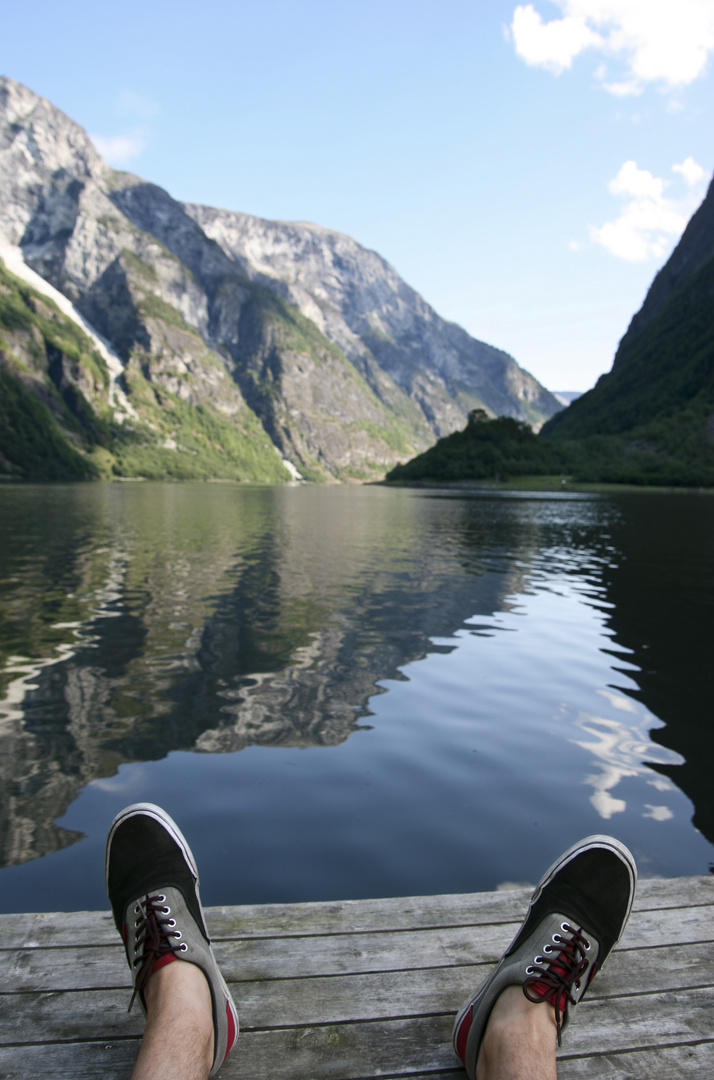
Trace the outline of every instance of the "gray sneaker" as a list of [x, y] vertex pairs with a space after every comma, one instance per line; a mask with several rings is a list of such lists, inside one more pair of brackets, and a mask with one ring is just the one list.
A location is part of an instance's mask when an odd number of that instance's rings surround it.
[[137, 997], [145, 1017], [144, 988], [151, 974], [173, 958], [195, 964], [202, 970], [209, 984], [212, 999], [214, 1026], [214, 1060], [209, 1076], [214, 1077], [235, 1044], [238, 1034], [238, 1015], [230, 993], [217, 965], [206, 929], [200, 902], [198, 872], [191, 850], [177, 825], [165, 811], [153, 804], [139, 803], [126, 807], [112, 822], [107, 839], [105, 861], [106, 887], [116, 926], [123, 939], [134, 986], [129, 1009]]
[[633, 903], [636, 880], [635, 859], [624, 845], [612, 837], [595, 834], [572, 846], [549, 868], [532, 895], [525, 920], [495, 970], [466, 1002], [458, 1014], [453, 1029], [453, 1045], [470, 1079], [474, 1080], [480, 1046], [491, 1011], [500, 993], [510, 985], [522, 985], [525, 996], [534, 1003], [547, 1002], [554, 1006], [558, 1041], [569, 1020], [569, 1006], [575, 1006], [585, 994], [594, 976], [622, 935]]

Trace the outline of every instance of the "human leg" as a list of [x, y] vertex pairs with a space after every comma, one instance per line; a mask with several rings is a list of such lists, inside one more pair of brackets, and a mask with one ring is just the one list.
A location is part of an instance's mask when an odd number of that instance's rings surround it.
[[105, 863], [106, 883], [115, 922], [124, 942], [134, 988], [129, 1008], [136, 998], [148, 1020], [133, 1080], [168, 1078], [172, 1080], [202, 1080], [215, 1075], [238, 1038], [238, 1019], [234, 1004], [216, 963], [205, 926], [198, 889], [198, 871], [188, 844], [173, 820], [161, 808], [143, 802], [126, 808], [114, 820], [108, 834]]
[[213, 1064], [213, 1017], [210, 990], [202, 971], [195, 965], [183, 963], [172, 963], [155, 972], [146, 985], [145, 994], [147, 1021], [132, 1080], [178, 1080], [207, 1080]]
[[477, 1080], [556, 1080], [556, 1056], [557, 1036], [554, 1011], [539, 1008], [525, 998], [520, 987], [509, 986], [499, 995], [490, 1014], [478, 1052], [475, 1075]]
[[[569, 1009], [580, 1001], [592, 980], [623, 933], [632, 905], [637, 874], [634, 859], [626, 847], [612, 837], [592, 835], [569, 849], [550, 867], [533, 893], [524, 922], [495, 970], [460, 1010], [453, 1029], [454, 1046], [471, 1080], [523, 1080], [527, 1077], [555, 1077], [555, 1050], [569, 1019]], [[536, 1051], [542, 1067], [534, 1069], [533, 1055]], [[552, 1010], [537, 1010], [543, 1001], [551, 1004]]]

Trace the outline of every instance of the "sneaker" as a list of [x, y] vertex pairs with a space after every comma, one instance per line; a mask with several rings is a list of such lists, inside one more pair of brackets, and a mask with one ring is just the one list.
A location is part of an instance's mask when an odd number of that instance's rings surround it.
[[569, 1019], [569, 1007], [577, 1004], [585, 994], [594, 976], [622, 935], [631, 910], [636, 882], [636, 868], [633, 856], [624, 845], [612, 837], [595, 834], [572, 846], [550, 867], [533, 892], [525, 920], [494, 971], [458, 1013], [453, 1030], [453, 1045], [470, 1079], [474, 1080], [479, 1048], [492, 1009], [500, 993], [510, 985], [522, 985], [525, 996], [532, 1002], [549, 1002], [555, 1009], [558, 1044]]
[[129, 1006], [137, 999], [145, 1016], [144, 988], [152, 973], [173, 960], [180, 960], [195, 964], [204, 972], [211, 991], [214, 1025], [214, 1060], [209, 1076], [214, 1077], [235, 1044], [238, 1034], [238, 1016], [233, 1000], [217, 965], [206, 929], [200, 902], [198, 872], [192, 852], [175, 822], [158, 805], [138, 803], [127, 807], [112, 821], [107, 840], [105, 862], [106, 887], [115, 922], [124, 942], [128, 962], [132, 972], [133, 992]]

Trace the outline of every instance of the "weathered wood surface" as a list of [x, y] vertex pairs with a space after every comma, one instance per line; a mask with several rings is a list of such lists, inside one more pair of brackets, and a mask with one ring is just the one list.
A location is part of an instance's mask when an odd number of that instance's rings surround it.
[[[242, 1032], [238, 1047], [221, 1071], [226, 1080], [289, 1080], [403, 1077], [412, 1080], [464, 1080], [449, 1041], [454, 1013], [508, 944], [524, 912], [528, 890], [506, 892], [327, 903], [209, 908], [206, 915], [218, 958], [239, 1006]], [[621, 942], [574, 1016], [559, 1056], [560, 1080], [661, 1080], [714, 1076], [714, 877], [641, 881], [630, 923]], [[144, 1024], [138, 1011], [127, 1014], [129, 977], [120, 942], [108, 912], [0, 916], [0, 1076], [5, 1080], [27, 1080], [32, 1077], [116, 1080], [129, 1076]]]

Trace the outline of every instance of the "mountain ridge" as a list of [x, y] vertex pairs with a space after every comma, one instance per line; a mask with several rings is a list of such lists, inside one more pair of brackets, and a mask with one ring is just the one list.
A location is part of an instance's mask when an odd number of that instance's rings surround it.
[[436, 480], [459, 481], [559, 474], [579, 481], [707, 487], [714, 485], [714, 179], [702, 203], [691, 219], [671, 257], [656, 276], [639, 311], [634, 316], [619, 345], [611, 371], [601, 376], [595, 387], [572, 402], [567, 409], [550, 419], [537, 436], [513, 418], [490, 419], [483, 411], [474, 410], [465, 429], [440, 440], [434, 447], [390, 471], [387, 478], [399, 482]]
[[[241, 469], [239, 457], [225, 459], [236, 479], [255, 479], [279, 454], [290, 473], [321, 480], [376, 478], [400, 457], [427, 447], [439, 434], [456, 429], [474, 406], [515, 416], [538, 426], [561, 405], [509, 356], [442, 319], [381, 257], [344, 234], [310, 223], [282, 223], [180, 202], [157, 185], [107, 166], [81, 127], [46, 100], [7, 77], [0, 77], [0, 187], [6, 244], [20, 251], [27, 266], [62, 294], [115, 353], [124, 369], [113, 381], [136, 415], [119, 419], [105, 394], [87, 389], [86, 409], [101, 415], [108, 426], [103, 450], [114, 474], [136, 469], [140, 475], [195, 475], [199, 465], [175, 457], [188, 425], [197, 437], [195, 409], [212, 429], [209, 475], [220, 455], [220, 441], [234, 417], [243, 417], [244, 433], [251, 432], [260, 469]], [[138, 452], [117, 457], [112, 447], [118, 423], [125, 444], [132, 427]], [[27, 350], [1, 360], [8, 377], [18, 378]], [[29, 392], [52, 377], [36, 356]], [[192, 457], [201, 459], [201, 446], [193, 446]]]
[[612, 369], [598, 380], [596, 386], [572, 403], [567, 412], [551, 419], [543, 428], [542, 436], [556, 439], [595, 435], [622, 435], [631, 432], [665, 449], [665, 432], [655, 430], [651, 425], [671, 419], [687, 409], [695, 411], [704, 441], [709, 414], [714, 410], [714, 205], [714, 178], [701, 205], [694, 213], [668, 261], [656, 275], [638, 312], [634, 315], [616, 351]]

